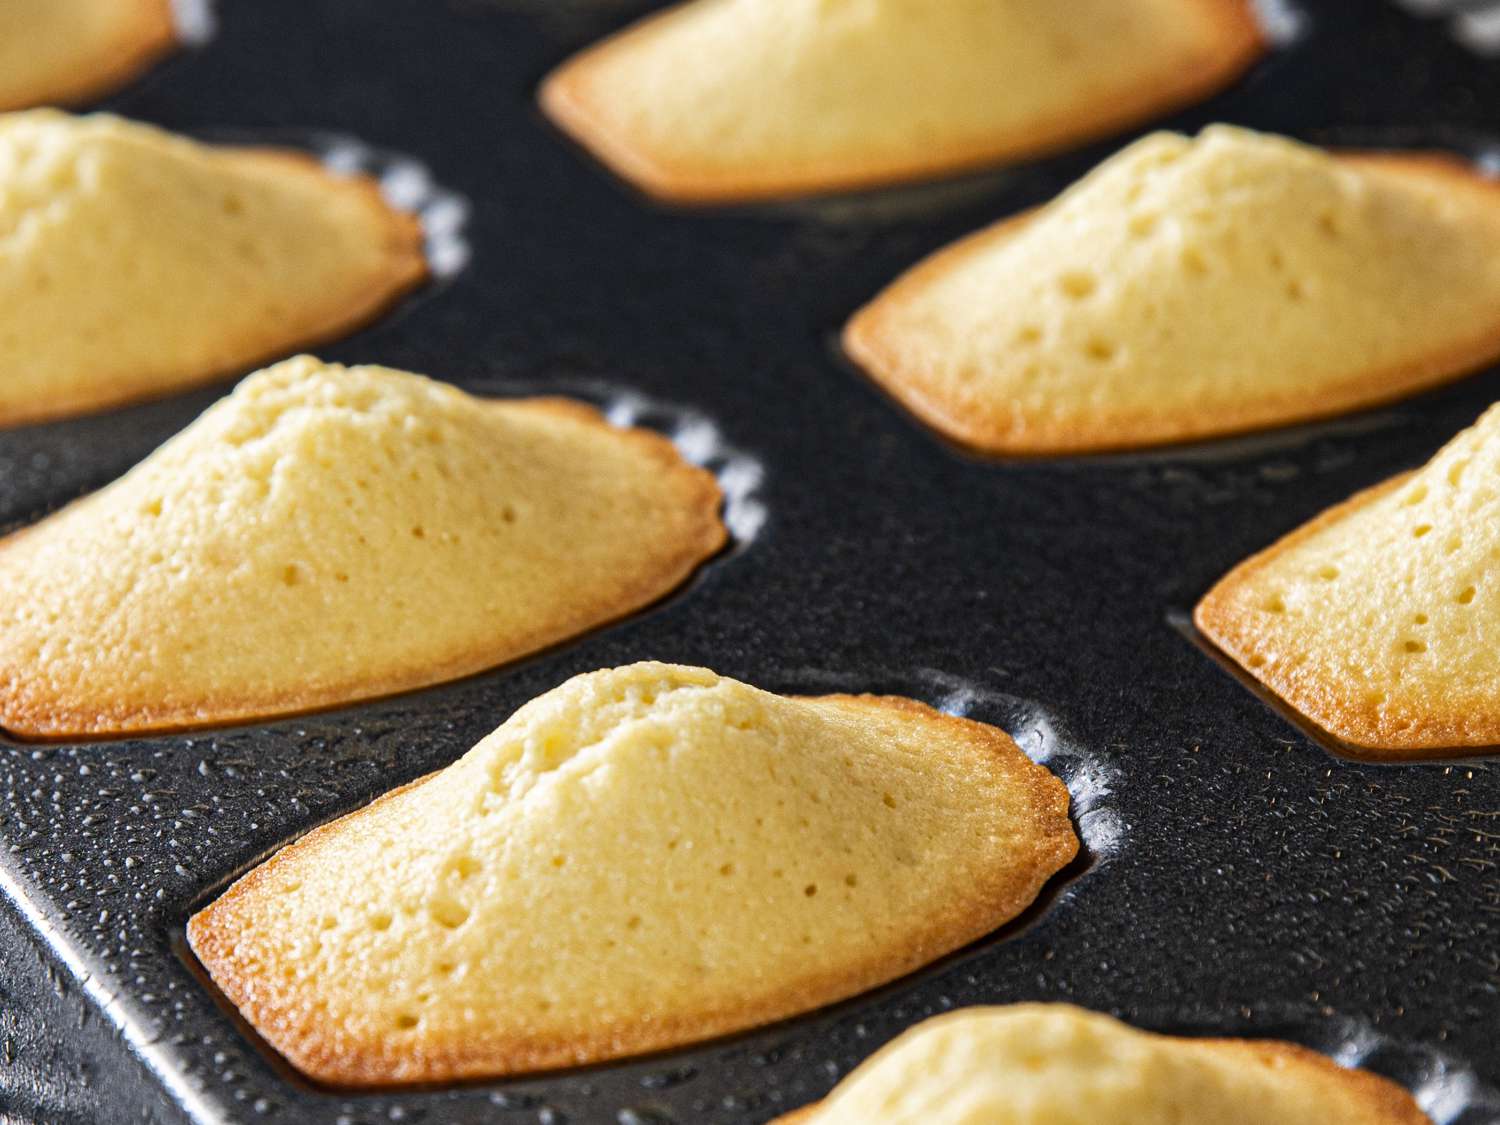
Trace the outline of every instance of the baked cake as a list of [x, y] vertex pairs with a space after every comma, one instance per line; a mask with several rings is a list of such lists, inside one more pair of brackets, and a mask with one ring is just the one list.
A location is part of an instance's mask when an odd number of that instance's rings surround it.
[[1051, 203], [961, 241], [919, 264], [854, 317], [844, 334], [847, 353], [900, 402], [940, 433], [985, 453], [1016, 455], [1062, 454], [1157, 445], [1324, 417], [1387, 401], [1462, 375], [1500, 355], [1500, 186], [1457, 158], [1415, 153], [1332, 155], [1304, 144], [1235, 127], [1212, 126], [1195, 137], [1153, 134], [1112, 157]]
[[1019, 1004], [1006, 1007], [972, 1008], [932, 1018], [905, 1033], [848, 1076], [822, 1103], [778, 1119], [779, 1125], [1045, 1125], [1100, 1125], [1107, 1122], [1159, 1125], [1431, 1125], [1408, 1093], [1393, 1083], [1365, 1071], [1345, 1069], [1321, 1054], [1289, 1043], [1259, 1040], [1175, 1038], [1136, 1030], [1108, 1017], [1064, 1004]]
[[485, 400], [418, 376], [378, 367], [342, 368], [302, 356], [259, 372], [115, 483], [0, 541], [0, 724], [18, 736], [55, 738], [196, 727], [321, 708], [419, 687], [474, 673], [585, 632], [662, 598], [724, 544], [719, 488], [710, 473], [686, 463], [667, 439], [648, 431], [616, 429], [589, 406], [563, 399]]
[[108, 115], [73, 117], [53, 109], [0, 116], [0, 425], [52, 418], [164, 394], [245, 369], [311, 343], [346, 334], [379, 314], [426, 276], [421, 231], [416, 219], [386, 204], [372, 180], [333, 174], [308, 154], [271, 149], [215, 147]]
[[0, 112], [48, 104], [72, 104], [102, 95], [129, 81], [177, 44], [171, 0], [5, 0], [0, 5]]
[[527, 704], [454, 764], [311, 833], [243, 877], [188, 924], [191, 946], [216, 983], [262, 1036], [304, 1073], [322, 1082], [366, 1086], [492, 1076], [578, 1065], [690, 1043], [811, 1010], [894, 979], [993, 930], [1022, 911], [1077, 850], [1065, 787], [996, 728], [940, 713], [911, 700], [870, 696], [782, 698], [699, 668], [645, 663], [578, 676]]
[[1419, 470], [1360, 492], [1236, 567], [1200, 601], [1194, 615], [1198, 628], [1241, 667], [1307, 720], [1346, 745], [1378, 756], [1413, 757], [1500, 745], [1500, 654], [1491, 642], [1500, 631], [1500, 593], [1495, 530], [1500, 524], [1500, 407], [1493, 407]]
[[552, 119], [619, 174], [653, 195], [684, 202], [720, 202], [847, 189], [927, 177], [1063, 148], [1203, 97], [1238, 76], [1263, 50], [1262, 38], [1247, 0], [795, 0], [695, 0], [658, 13], [568, 61], [542, 84], [540, 102]]

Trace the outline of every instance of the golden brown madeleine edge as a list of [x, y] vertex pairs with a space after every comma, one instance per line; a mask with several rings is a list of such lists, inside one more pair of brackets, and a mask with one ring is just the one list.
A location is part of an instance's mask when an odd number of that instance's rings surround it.
[[[667, 438], [648, 429], [615, 427], [596, 408], [569, 399], [541, 398], [493, 401], [494, 408], [551, 415], [607, 432], [611, 438], [633, 445], [659, 472], [660, 485], [678, 495], [683, 527], [667, 550], [660, 539], [651, 541], [657, 556], [648, 569], [610, 586], [593, 586], [570, 613], [501, 645], [487, 644], [457, 653], [444, 660], [392, 671], [386, 674], [270, 696], [223, 695], [191, 704], [164, 705], [152, 700], [113, 700], [89, 705], [61, 700], [18, 700], [9, 685], [25, 682], [25, 668], [8, 668], [0, 657], [0, 728], [21, 739], [42, 741], [168, 733], [280, 718], [366, 702], [465, 678], [583, 635], [645, 609], [681, 588], [698, 568], [719, 552], [729, 539], [720, 515], [723, 497], [713, 474], [686, 461]], [[24, 535], [69, 510], [65, 509], [0, 540], [0, 566], [4, 565], [5, 551]], [[88, 503], [94, 493], [73, 503]]]
[[[966, 260], [1003, 244], [1049, 206], [1045, 204], [1009, 217], [947, 245], [910, 267], [852, 316], [841, 333], [844, 352], [860, 370], [928, 428], [972, 452], [987, 456], [1037, 458], [1118, 452], [1220, 438], [1289, 425], [1314, 422], [1393, 402], [1480, 370], [1500, 356], [1500, 307], [1496, 307], [1494, 323], [1473, 337], [1443, 344], [1417, 360], [1361, 372], [1319, 390], [1315, 398], [1294, 395], [1266, 396], [1252, 403], [1206, 415], [1199, 411], [1125, 413], [1039, 425], [1007, 409], [1005, 403], [963, 404], [928, 384], [921, 371], [900, 362], [891, 324], [907, 296]], [[1492, 207], [1500, 235], [1500, 183], [1454, 154], [1438, 152], [1355, 152], [1334, 153], [1343, 164], [1381, 174], [1426, 179], [1483, 200], [1486, 208]]]
[[607, 1061], [691, 1044], [810, 1012], [894, 980], [990, 933], [1027, 909], [1048, 881], [1074, 858], [1080, 845], [1068, 815], [1067, 788], [1045, 768], [1034, 763], [1001, 730], [979, 723], [949, 716], [917, 702], [895, 697], [834, 695], [808, 700], [849, 710], [868, 709], [940, 725], [959, 736], [976, 754], [976, 766], [1005, 772], [1028, 793], [1034, 812], [1031, 854], [987, 885], [980, 884], [916, 927], [904, 947], [879, 951], [837, 971], [803, 978], [779, 992], [717, 1010], [687, 1014], [672, 1020], [657, 1019], [602, 1036], [584, 1024], [552, 1040], [508, 1038], [484, 1043], [455, 1043], [413, 1058], [377, 1042], [341, 1049], [307, 1006], [277, 1007], [259, 991], [237, 950], [238, 915], [254, 908], [254, 889], [290, 852], [335, 845], [340, 832], [359, 830], [361, 816], [404, 791], [396, 790], [297, 841], [248, 873], [188, 922], [189, 944], [219, 988], [258, 1032], [299, 1070], [316, 1081], [339, 1087], [382, 1087], [523, 1074]]
[[91, 59], [78, 71], [58, 75], [0, 104], [0, 113], [52, 104], [70, 106], [97, 99], [125, 85], [177, 48], [179, 41], [171, 0], [111, 0], [130, 9], [132, 17], [117, 39], [110, 43], [102, 54]]
[[1160, 74], [1148, 77], [1129, 95], [1114, 94], [993, 140], [926, 145], [907, 159], [832, 160], [795, 167], [766, 168], [757, 172], [723, 172], [710, 167], [667, 164], [647, 153], [631, 138], [619, 135], [600, 109], [601, 98], [590, 87], [595, 66], [607, 56], [646, 45], [697, 1], [686, 0], [665, 10], [652, 13], [572, 55], [543, 79], [536, 96], [544, 114], [563, 132], [619, 178], [659, 202], [690, 207], [785, 200], [822, 194], [867, 190], [976, 171], [992, 165], [1064, 151], [1209, 96], [1238, 78], [1265, 53], [1268, 46], [1250, 0], [1179, 0], [1185, 8], [1202, 8], [1216, 32], [1215, 42], [1197, 58], [1165, 60]]
[[304, 152], [271, 148], [225, 148], [219, 154], [235, 161], [319, 178], [327, 190], [352, 198], [369, 217], [383, 253], [378, 269], [345, 292], [333, 292], [325, 305], [311, 307], [296, 328], [277, 323], [266, 331], [225, 340], [224, 350], [236, 358], [205, 369], [127, 374], [74, 393], [48, 395], [46, 401], [20, 406], [0, 406], [0, 428], [54, 421], [168, 397], [253, 370], [269, 362], [342, 338], [372, 323], [429, 278], [420, 219], [386, 203], [376, 181], [365, 175], [343, 176], [327, 170], [318, 159]]
[[1401, 487], [1417, 472], [1413, 469], [1362, 491], [1331, 507], [1234, 567], [1207, 592], [1194, 608], [1193, 621], [1200, 633], [1244, 672], [1331, 739], [1368, 755], [1410, 760], [1461, 753], [1465, 750], [1500, 744], [1500, 713], [1490, 717], [1458, 716], [1402, 716], [1412, 721], [1401, 727], [1383, 717], [1377, 706], [1339, 691], [1339, 687], [1285, 670], [1277, 661], [1254, 667], [1251, 661], [1262, 652], [1264, 637], [1257, 608], [1245, 604], [1238, 593], [1256, 574], [1326, 528], [1345, 519]]
[[[1431, 1120], [1419, 1107], [1409, 1092], [1397, 1083], [1368, 1071], [1342, 1067], [1322, 1054], [1296, 1044], [1273, 1040], [1227, 1039], [1183, 1040], [1230, 1056], [1241, 1055], [1250, 1066], [1284, 1067], [1303, 1071], [1308, 1079], [1318, 1084], [1342, 1087], [1353, 1103], [1358, 1104], [1370, 1114], [1369, 1125], [1431, 1125]], [[817, 1102], [773, 1119], [770, 1125], [814, 1125], [822, 1103]]]

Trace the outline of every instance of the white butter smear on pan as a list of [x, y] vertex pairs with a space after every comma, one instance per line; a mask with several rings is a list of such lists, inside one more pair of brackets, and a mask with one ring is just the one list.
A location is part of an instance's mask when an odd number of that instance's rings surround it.
[[199, 46], [209, 41], [215, 32], [217, 23], [213, 0], [172, 0], [172, 12], [177, 35], [180, 42], [188, 46]]
[[312, 148], [329, 170], [344, 175], [364, 174], [377, 181], [388, 204], [418, 217], [424, 233], [424, 254], [433, 276], [441, 281], [453, 277], [466, 266], [472, 254], [465, 230], [471, 209], [467, 199], [440, 185], [427, 167], [413, 157], [381, 149], [346, 134], [317, 134], [310, 138]]
[[1454, 39], [1475, 53], [1484, 57], [1500, 57], [1500, 0], [1395, 0], [1396, 5], [1413, 16], [1429, 18], [1441, 17], [1447, 20], [1448, 30]]

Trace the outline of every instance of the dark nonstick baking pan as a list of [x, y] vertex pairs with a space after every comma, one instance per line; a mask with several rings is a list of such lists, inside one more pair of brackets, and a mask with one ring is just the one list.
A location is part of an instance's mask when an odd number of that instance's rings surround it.
[[[665, 210], [615, 183], [539, 118], [532, 91], [551, 65], [652, 5], [622, 0], [222, 0], [216, 32], [108, 103], [109, 108], [194, 135], [323, 143], [328, 133], [358, 138], [428, 186], [470, 252], [467, 263], [325, 357], [408, 367], [485, 393], [579, 392], [673, 432], [736, 488], [736, 546], [665, 604], [527, 661], [455, 684], [325, 714], [224, 731], [73, 745], [0, 744], [0, 1121], [71, 1122], [761, 1122], [818, 1096], [883, 1042], [928, 1014], [974, 1002], [1067, 999], [1170, 1032], [1286, 1036], [1398, 1078], [1440, 1122], [1500, 1122], [1500, 775], [1487, 760], [1380, 766], [1333, 756], [1237, 682], [1171, 624], [1229, 566], [1335, 501], [1423, 460], [1500, 394], [1496, 371], [1335, 423], [1139, 455], [1036, 462], [983, 462], [944, 445], [843, 364], [830, 342], [846, 316], [917, 257], [986, 222], [1046, 199], [1129, 138], [954, 182], [823, 201], [714, 211]], [[575, 673], [646, 657], [691, 662], [776, 690], [897, 690], [1002, 724], [1070, 781], [1088, 853], [1020, 923], [876, 994], [743, 1036], [637, 1061], [521, 1080], [379, 1094], [331, 1092], [304, 1083], [253, 1039], [203, 982], [181, 940], [188, 913], [277, 846], [392, 787], [449, 763], [521, 703]], [[1270, 12], [1283, 40], [1241, 83], [1163, 124], [1188, 129], [1221, 119], [1326, 142], [1444, 147], [1500, 158], [1500, 61], [1485, 58], [1484, 11], [1474, 5], [1298, 0]], [[0, 433], [0, 524], [16, 528], [117, 476], [224, 392], [220, 387], [99, 417]]]

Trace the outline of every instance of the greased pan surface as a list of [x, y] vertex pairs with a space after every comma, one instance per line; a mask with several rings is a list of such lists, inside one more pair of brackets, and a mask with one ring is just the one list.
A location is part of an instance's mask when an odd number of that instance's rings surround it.
[[[639, 406], [688, 445], [718, 446], [720, 472], [751, 484], [734, 548], [666, 604], [523, 663], [442, 688], [321, 715], [220, 732], [72, 746], [0, 746], [0, 1121], [759, 1123], [815, 1098], [886, 1040], [927, 1014], [966, 1003], [1055, 998], [1113, 1011], [1152, 1029], [1297, 1038], [1406, 1081], [1439, 1121], [1500, 1121], [1500, 1057], [1492, 1033], [1500, 1014], [1500, 774], [1489, 760], [1377, 767], [1333, 757], [1253, 696], [1168, 623], [1232, 565], [1333, 502], [1423, 460], [1500, 394], [1497, 372], [1330, 425], [1143, 455], [1046, 462], [981, 462], [942, 445], [838, 359], [830, 342], [848, 314], [921, 255], [993, 219], [1048, 198], [1136, 133], [1002, 173], [833, 201], [719, 211], [664, 210], [616, 184], [540, 119], [531, 94], [549, 67], [652, 5], [623, 0], [223, 0], [214, 38], [171, 59], [107, 107], [195, 135], [283, 141], [336, 132], [416, 159], [442, 188], [468, 201], [468, 265], [324, 356], [411, 368], [484, 393], [581, 392], [624, 413]], [[643, 658], [697, 662], [776, 691], [902, 691], [1002, 724], [1071, 781], [1090, 854], [1020, 925], [876, 994], [748, 1035], [633, 1063], [523, 1080], [374, 1095], [315, 1090], [254, 1044], [198, 979], [180, 941], [188, 913], [280, 843], [454, 759], [522, 702], [577, 672]], [[1500, 154], [1500, 66], [1450, 37], [1447, 19], [1415, 19], [1385, 0], [1298, 0], [1300, 31], [1222, 97], [1162, 123], [1186, 129], [1221, 119], [1328, 143], [1444, 146]], [[0, 522], [18, 527], [120, 474], [224, 391], [218, 388], [94, 418], [0, 433]]]

